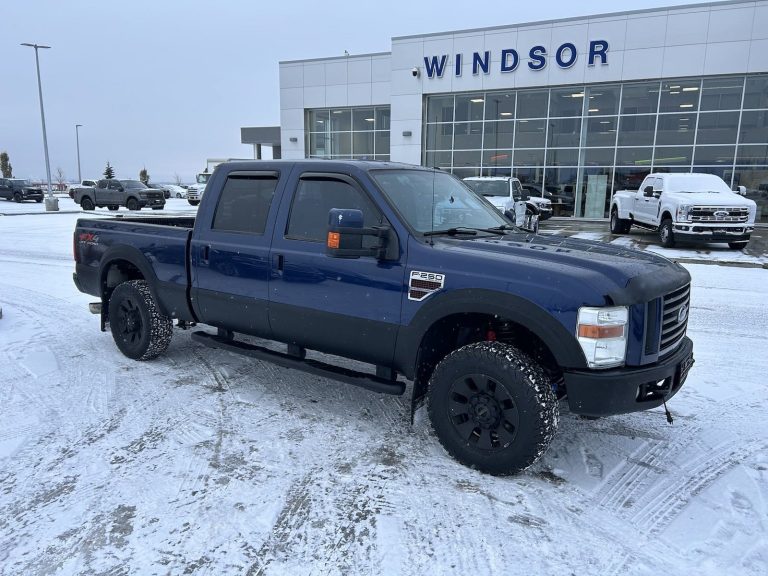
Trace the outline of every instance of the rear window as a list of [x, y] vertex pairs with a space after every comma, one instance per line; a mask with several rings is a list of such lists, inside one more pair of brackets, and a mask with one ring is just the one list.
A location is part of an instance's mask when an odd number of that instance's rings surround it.
[[230, 174], [227, 179], [221, 193], [214, 217], [213, 229], [221, 231], [256, 234], [263, 234], [266, 226], [267, 217], [278, 181], [278, 177], [265, 175], [242, 175]]

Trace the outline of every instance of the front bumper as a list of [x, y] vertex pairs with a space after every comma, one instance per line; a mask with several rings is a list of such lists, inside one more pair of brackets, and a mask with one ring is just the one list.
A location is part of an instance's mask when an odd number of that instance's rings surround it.
[[152, 198], [150, 199], [139, 199], [139, 203], [141, 207], [156, 207], [165, 205], [165, 198]]
[[21, 192], [23, 200], [42, 200], [44, 196], [43, 192], [40, 190], [25, 190]]
[[754, 227], [750, 225], [743, 224], [739, 226], [703, 226], [699, 224], [675, 224], [674, 229], [674, 235], [675, 239], [683, 242], [698, 243], [734, 242], [745, 241], [749, 240]]
[[589, 416], [602, 416], [642, 411], [656, 407], [675, 395], [682, 386], [693, 363], [693, 343], [688, 337], [684, 337], [678, 349], [669, 356], [650, 366], [628, 367], [606, 370], [577, 370], [565, 372], [564, 378], [568, 401], [571, 412]]

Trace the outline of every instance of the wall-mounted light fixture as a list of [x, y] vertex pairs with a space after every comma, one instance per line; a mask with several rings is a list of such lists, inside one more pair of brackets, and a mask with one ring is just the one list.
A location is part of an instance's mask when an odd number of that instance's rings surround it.
[[297, 137], [290, 137], [289, 140], [291, 142], [296, 142], [298, 141]]
[[407, 137], [413, 136], [412, 135], [412, 131], [408, 130], [402, 132], [402, 136]]

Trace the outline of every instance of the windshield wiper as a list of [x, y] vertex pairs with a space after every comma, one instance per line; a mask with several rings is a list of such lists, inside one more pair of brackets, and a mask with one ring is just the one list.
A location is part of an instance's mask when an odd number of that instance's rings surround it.
[[428, 231], [423, 233], [424, 236], [446, 235], [450, 236], [463, 235], [477, 235], [477, 229], [470, 228], [464, 227], [455, 227], [453, 228], [445, 229]]

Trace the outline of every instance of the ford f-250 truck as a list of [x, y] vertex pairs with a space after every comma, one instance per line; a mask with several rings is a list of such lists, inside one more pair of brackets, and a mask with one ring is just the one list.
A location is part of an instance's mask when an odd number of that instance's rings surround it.
[[[81, 291], [100, 298], [90, 306], [123, 354], [138, 361], [158, 357], [170, 344], [174, 320], [183, 327], [201, 323], [218, 329], [191, 334], [200, 343], [337, 379], [383, 393], [402, 394], [411, 380], [411, 413], [426, 399], [431, 422], [441, 444], [460, 462], [494, 474], [514, 473], [530, 465], [546, 450], [558, 424], [559, 398], [565, 398], [572, 413], [599, 416], [639, 411], [659, 406], [679, 391], [693, 362], [692, 343], [686, 334], [691, 279], [685, 268], [656, 255], [584, 240], [553, 238], [518, 231], [489, 203], [446, 172], [394, 163], [358, 161], [231, 161], [215, 168], [196, 217], [128, 217], [120, 219], [79, 219], [74, 233], [75, 284]], [[371, 364], [368, 372], [306, 357], [307, 349]], [[284, 352], [254, 342], [250, 335], [285, 344]]]
[[732, 249], [740, 249], [746, 246], [753, 231], [756, 213], [756, 203], [732, 191], [722, 179], [715, 175], [692, 173], [653, 173], [646, 177], [638, 190], [617, 191], [611, 201], [610, 214], [610, 229], [612, 234], [627, 234], [632, 225], [658, 231], [660, 241], [664, 247], [673, 247], [676, 242], [727, 242]]

